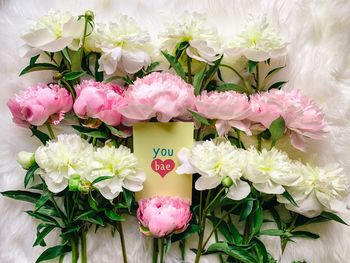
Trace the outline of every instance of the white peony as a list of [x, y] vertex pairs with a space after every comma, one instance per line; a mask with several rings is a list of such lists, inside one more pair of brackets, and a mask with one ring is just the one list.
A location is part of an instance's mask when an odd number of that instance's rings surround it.
[[89, 157], [93, 154], [93, 147], [84, 140], [75, 134], [63, 135], [58, 135], [57, 140], [50, 141], [44, 146], [40, 146], [35, 153], [35, 160], [40, 168], [36, 172], [42, 176], [50, 191], [54, 193], [57, 193], [65, 189], [68, 185], [68, 180], [74, 175], [79, 175], [83, 177], [88, 170], [87, 165]]
[[246, 166], [244, 176], [246, 178], [253, 183], [253, 185], [258, 191], [269, 194], [282, 194], [285, 190], [284, 186], [290, 186], [298, 180], [298, 175], [294, 174], [290, 172], [291, 166], [291, 162], [286, 153], [285, 153], [274, 148], [269, 151], [264, 149], [260, 152], [253, 147], [247, 151], [246, 156]]
[[77, 50], [79, 47], [81, 39], [83, 35], [85, 21], [73, 16], [68, 12], [61, 12], [50, 10], [48, 14], [40, 18], [33, 24], [28, 33], [25, 34], [21, 37], [26, 44], [24, 47], [27, 56], [31, 56], [38, 54], [42, 51], [53, 52], [57, 52], [62, 50], [67, 46], [73, 50]]
[[141, 30], [134, 19], [125, 15], [120, 15], [115, 22], [112, 22], [108, 24], [99, 24], [96, 33], [91, 37], [95, 38], [89, 42], [95, 42], [97, 48], [101, 49], [102, 55], [99, 61], [99, 70], [105, 72], [109, 75], [114, 73], [118, 69], [122, 69], [128, 73], [135, 73], [144, 67], [148, 66], [151, 62], [150, 52], [151, 54], [150, 38], [147, 32]]
[[341, 212], [346, 212], [346, 200], [349, 193], [350, 185], [346, 175], [344, 174], [342, 169], [334, 165], [330, 165], [326, 167], [314, 167], [308, 164], [305, 165], [299, 162], [295, 162], [292, 166], [292, 173], [298, 175], [301, 179], [295, 185], [285, 188], [291, 195], [297, 203], [298, 207], [292, 205], [285, 197], [281, 196], [278, 197], [278, 201], [285, 204], [286, 208], [292, 211], [294, 211], [308, 217], [314, 217], [319, 215], [322, 211]]
[[217, 40], [218, 38], [216, 30], [212, 28], [205, 25], [205, 16], [201, 14], [197, 13], [190, 13], [186, 12], [179, 18], [178, 22], [169, 25], [166, 31], [159, 34], [159, 37], [162, 41], [162, 45], [161, 49], [166, 50], [173, 53], [176, 47], [181, 43], [187, 41], [189, 45], [186, 50], [187, 55], [195, 60], [204, 62], [211, 64], [220, 57], [219, 53]]
[[106, 199], [112, 200], [119, 195], [119, 193], [123, 191], [123, 187], [134, 192], [142, 190], [146, 176], [144, 172], [138, 170], [137, 165], [138, 165], [136, 157], [132, 154], [130, 149], [124, 146], [117, 148], [113, 146], [105, 146], [101, 148], [97, 148], [93, 155], [91, 163], [90, 162], [91, 172], [86, 175], [85, 179], [91, 182], [103, 176], [108, 176], [112, 178], [99, 181], [94, 185]]
[[214, 188], [221, 184], [222, 180], [229, 177], [233, 182], [228, 191], [227, 196], [228, 197], [234, 200], [240, 200], [246, 197], [250, 192], [250, 187], [248, 183], [240, 179], [242, 175], [241, 167], [240, 166], [242, 162], [242, 152], [232, 145], [227, 141], [216, 144], [212, 141], [205, 141], [196, 144], [191, 150], [183, 148], [178, 154], [181, 164], [176, 171], [178, 174], [197, 173], [202, 176], [195, 182], [195, 188], [200, 191]]
[[279, 32], [268, 23], [265, 16], [260, 18], [253, 18], [252, 16], [246, 25], [245, 29], [235, 36], [231, 44], [226, 48], [224, 53], [229, 56], [237, 57], [244, 55], [248, 59], [254, 61], [264, 61], [270, 58], [274, 58], [286, 55], [287, 49], [287, 43], [283, 41]]

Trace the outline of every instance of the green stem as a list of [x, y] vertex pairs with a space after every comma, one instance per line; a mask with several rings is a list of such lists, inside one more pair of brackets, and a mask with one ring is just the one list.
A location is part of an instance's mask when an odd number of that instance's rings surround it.
[[127, 255], [126, 251], [125, 240], [123, 231], [122, 222], [120, 221], [118, 221], [119, 232], [121, 244], [123, 257], [123, 262], [125, 263], [129, 262], [127, 260]]
[[55, 135], [49, 122], [47, 121], [45, 124], [47, 128], [50, 135], [51, 139], [55, 139]]
[[75, 92], [71, 85], [64, 79], [62, 78], [61, 80], [65, 85], [69, 92], [71, 93], [73, 100], [75, 100], [76, 96]]
[[188, 83], [191, 84], [192, 84], [192, 76], [191, 67], [191, 63], [192, 59], [191, 58], [187, 56], [187, 69], [188, 73], [187, 71], [188, 77]]
[[203, 197], [203, 193], [201, 190], [199, 194], [200, 194], [199, 210], [199, 218], [203, 217], [202, 216], [202, 209]]
[[[215, 240], [216, 244], [218, 241], [219, 243], [218, 234], [217, 230], [214, 231], [215, 235]], [[224, 262], [221, 252], [219, 255], [219, 259], [220, 263], [223, 263]]]
[[220, 64], [220, 67], [224, 67], [229, 69], [232, 70], [244, 83], [244, 79], [243, 77], [237, 70], [230, 66], [225, 64]]
[[239, 204], [236, 205], [229, 210], [229, 211], [225, 213], [225, 215], [221, 217], [217, 224], [215, 225], [214, 226], [212, 230], [205, 241], [202, 247], [202, 250], [204, 250], [211, 237], [215, 232], [220, 225], [223, 220], [224, 222], [224, 220], [230, 213], [236, 209]]
[[85, 16], [84, 19], [85, 17], [84, 31], [83, 35], [82, 44], [81, 48], [84, 49], [84, 48], [86, 37], [87, 30], [88, 20]]
[[240, 130], [238, 129], [236, 129], [237, 136], [238, 142], [239, 147], [242, 148], [243, 148], [243, 147], [240, 135]]
[[204, 212], [201, 222], [201, 229], [200, 231], [198, 243], [196, 256], [195, 261], [195, 263], [199, 263], [200, 258], [202, 253], [202, 246], [204, 237], [205, 229], [206, 219], [206, 215]]
[[210, 210], [208, 209], [212, 206], [222, 193], [224, 191], [225, 191], [226, 188], [224, 186], [217, 194], [214, 198], [209, 204], [210, 205], [206, 206], [205, 211]]
[[160, 259], [159, 263], [163, 263], [164, 261], [164, 253], [165, 255], [164, 251], [165, 253], [164, 249], [165, 245], [164, 246], [165, 241], [164, 243], [164, 238], [160, 238]]
[[153, 248], [152, 263], [157, 263], [158, 259], [159, 250], [158, 239], [154, 238], [153, 239]]
[[87, 230], [84, 229], [84, 226], [81, 234], [81, 263], [87, 263], [87, 237], [86, 239], [87, 235]]
[[78, 246], [77, 241], [75, 236], [71, 239], [72, 255], [72, 263], [77, 263], [78, 261], [79, 256], [78, 253]]
[[257, 147], [259, 152], [260, 151], [262, 150], [262, 135], [260, 134], [257, 135], [258, 145]]

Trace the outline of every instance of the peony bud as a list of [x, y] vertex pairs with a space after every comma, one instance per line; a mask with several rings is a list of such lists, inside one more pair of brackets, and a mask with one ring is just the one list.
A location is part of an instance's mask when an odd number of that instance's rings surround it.
[[85, 180], [80, 180], [78, 187], [78, 191], [79, 191], [85, 194], [89, 193], [89, 192], [91, 188], [91, 183], [89, 181]]
[[233, 184], [233, 180], [228, 176], [227, 176], [223, 178], [221, 182], [222, 185], [227, 188], [231, 187]]
[[90, 21], [94, 19], [94, 15], [93, 11], [89, 10], [88, 9], [85, 13], [85, 15], [86, 19], [90, 20]]
[[23, 151], [22, 151], [18, 153], [17, 157], [17, 161], [24, 169], [28, 170], [31, 166], [35, 164], [35, 160], [34, 153]]
[[73, 174], [69, 180], [69, 190], [72, 191], [79, 191], [80, 177], [79, 175], [75, 174], [74, 176]]

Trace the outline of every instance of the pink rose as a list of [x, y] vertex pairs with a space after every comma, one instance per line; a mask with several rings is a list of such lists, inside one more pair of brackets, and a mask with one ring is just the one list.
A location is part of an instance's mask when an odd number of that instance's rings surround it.
[[193, 87], [177, 76], [169, 73], [162, 73], [154, 72], [140, 79], [137, 79], [128, 89], [125, 96], [127, 101], [127, 106], [122, 107], [120, 110], [124, 116], [132, 120], [147, 120], [157, 116], [158, 121], [163, 122], [167, 122], [174, 118], [185, 120], [191, 119], [191, 116], [187, 109], [193, 109], [195, 99]]
[[237, 128], [245, 132], [249, 135], [251, 135], [250, 128], [249, 130], [250, 123], [247, 119], [251, 113], [248, 98], [245, 94], [241, 94], [233, 91], [219, 92], [214, 91], [212, 92], [208, 92], [204, 91], [201, 95], [197, 97], [196, 104], [196, 108], [199, 114], [209, 119], [216, 119], [216, 128], [220, 136], [227, 134], [231, 127]]
[[106, 84], [92, 80], [83, 80], [80, 84], [75, 86], [77, 97], [73, 107], [75, 112], [79, 117], [83, 119], [92, 118], [98, 119], [107, 124], [112, 126], [116, 126], [120, 124], [122, 116], [119, 111], [120, 107], [126, 104], [124, 96], [124, 90], [117, 85], [112, 83]]
[[42, 126], [47, 120], [56, 125], [64, 118], [64, 114], [71, 110], [73, 102], [71, 95], [65, 88], [61, 88], [55, 84], [46, 85], [46, 84], [41, 83], [23, 90], [8, 101], [7, 104], [13, 116], [13, 121], [17, 124], [23, 127], [27, 127], [31, 125], [38, 126]]
[[261, 123], [264, 127], [269, 128], [272, 122], [280, 116], [282, 116], [285, 121], [286, 127], [290, 135], [292, 145], [296, 148], [302, 151], [305, 151], [305, 138], [321, 139], [328, 130], [327, 124], [324, 118], [324, 115], [320, 109], [312, 100], [307, 97], [302, 95], [298, 90], [288, 92], [280, 90], [272, 90], [269, 92], [263, 93], [252, 96], [251, 100], [252, 114], [250, 118], [253, 121]]
[[148, 236], [152, 236], [158, 238], [166, 236], [172, 233], [180, 233], [186, 230], [190, 221], [192, 217], [190, 210], [190, 202], [177, 197], [153, 197], [155, 198], [143, 199], [139, 201], [139, 207], [137, 211], [137, 215], [140, 225], [141, 232]]

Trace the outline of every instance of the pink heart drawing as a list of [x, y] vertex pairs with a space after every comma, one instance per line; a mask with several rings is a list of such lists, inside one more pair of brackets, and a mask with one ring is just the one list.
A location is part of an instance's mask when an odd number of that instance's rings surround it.
[[165, 175], [172, 171], [175, 167], [175, 162], [171, 159], [167, 159], [163, 161], [159, 159], [154, 159], [151, 164], [151, 168], [156, 172], [157, 172], [163, 179]]

